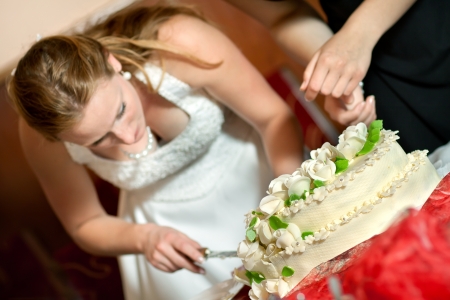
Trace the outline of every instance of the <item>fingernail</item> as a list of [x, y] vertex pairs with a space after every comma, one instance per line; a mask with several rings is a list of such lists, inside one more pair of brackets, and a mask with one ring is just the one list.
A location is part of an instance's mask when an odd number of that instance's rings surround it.
[[205, 260], [204, 257], [200, 256], [202, 257], [200, 257], [196, 260], [198, 264], [199, 262], [201, 265], [204, 261]]
[[376, 98], [372, 95], [367, 98], [369, 98], [368, 101], [370, 104], [374, 104], [373, 103], [375, 99]]
[[200, 269], [199, 272], [201, 274], [206, 274], [206, 271], [204, 269]]
[[303, 81], [300, 87], [300, 90], [304, 90], [306, 86], [306, 82], [304, 81]]
[[356, 107], [356, 111], [362, 111], [364, 107], [366, 104], [366, 102], [363, 102], [359, 103]]
[[314, 101], [309, 99], [307, 99], [309, 98], [304, 97], [305, 101], [310, 102]]

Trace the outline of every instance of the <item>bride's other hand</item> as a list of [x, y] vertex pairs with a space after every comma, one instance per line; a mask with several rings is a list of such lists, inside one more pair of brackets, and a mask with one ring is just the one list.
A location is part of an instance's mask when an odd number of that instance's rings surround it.
[[[324, 110], [328, 112], [331, 118], [340, 124], [345, 126], [354, 125], [362, 122], [368, 125], [376, 119], [375, 96], [368, 96], [365, 101], [360, 87], [357, 87], [349, 97], [354, 97], [350, 102], [349, 99], [335, 98], [330, 95], [325, 97]], [[344, 104], [349, 102], [353, 104]]]
[[172, 228], [168, 227], [151, 224], [152, 226], [146, 237], [143, 251], [148, 261], [155, 267], [160, 270], [167, 272], [174, 272], [184, 268], [194, 273], [204, 274], [205, 270], [193, 262], [199, 263], [203, 262], [203, 256], [201, 252], [201, 246], [184, 234]]

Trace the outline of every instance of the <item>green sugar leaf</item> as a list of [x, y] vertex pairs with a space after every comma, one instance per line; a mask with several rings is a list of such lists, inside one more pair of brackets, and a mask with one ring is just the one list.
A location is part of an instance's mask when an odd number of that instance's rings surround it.
[[306, 194], [307, 192], [306, 189], [300, 197], [300, 199], [306, 200]]
[[375, 144], [376, 143], [373, 143], [368, 140], [367, 139], [363, 147], [356, 155], [357, 156], [359, 156], [364, 155], [368, 153], [374, 148]]
[[265, 215], [263, 213], [255, 211], [252, 211], [253, 216], [254, 215], [258, 215], [260, 216]]
[[306, 237], [306, 236], [313, 235], [315, 234], [312, 232], [304, 232], [303, 231], [302, 236], [303, 241]]
[[251, 285], [253, 282], [253, 281], [259, 284], [260, 283], [266, 278], [261, 274], [261, 273], [253, 271], [249, 271], [247, 269], [245, 274], [248, 279], [249, 279]]
[[253, 273], [257, 273], [252, 275], [254, 275], [253, 278], [254, 281], [259, 284], [260, 282], [261, 284], [261, 281], [265, 280], [265, 278], [261, 273], [257, 272], [251, 272]]
[[293, 201], [301, 199], [301, 196], [298, 195], [294, 193], [293, 194], [292, 193], [286, 201], [285, 199], [285, 206], [289, 207], [290, 206], [291, 206]]
[[284, 204], [286, 207], [290, 207], [292, 204], [292, 202], [290, 198], [286, 199], [288, 200], [285, 200]]
[[314, 179], [313, 184], [315, 188], [320, 187], [325, 185], [324, 181], [319, 180], [315, 180]]
[[380, 136], [380, 132], [383, 127], [383, 124], [382, 120], [375, 120], [369, 126], [367, 139], [363, 147], [355, 156], [359, 156], [364, 155], [370, 152], [375, 146], [375, 145], [379, 140]]
[[250, 285], [252, 285], [253, 281], [253, 277], [251, 271], [246, 270], [245, 276], [246, 274], [246, 276], [249, 280]]
[[253, 242], [254, 241], [256, 237], [256, 233], [255, 230], [251, 229], [253, 228], [248, 228], [250, 229], [247, 229], [246, 233], [246, 237], [247, 237], [249, 241]]
[[376, 120], [372, 122], [371, 123], [369, 126], [369, 131], [373, 130], [374, 129], [380, 129], [380, 131], [383, 127], [383, 121], [381, 120]]
[[294, 193], [290, 195], [289, 198], [291, 201], [299, 200], [301, 197], [298, 195]]
[[269, 219], [269, 223], [270, 227], [274, 230], [277, 230], [281, 228], [285, 228], [284, 229], [288, 227], [288, 224], [282, 221], [278, 217], [274, 216], [271, 216]]
[[379, 141], [380, 135], [380, 129], [376, 128], [374, 129], [369, 132], [367, 140], [368, 140], [373, 143], [377, 143]]
[[249, 225], [249, 228], [253, 228], [256, 223], [258, 219], [258, 217], [253, 217]]
[[290, 277], [295, 273], [294, 269], [288, 266], [286, 266], [282, 269], [282, 273], [281, 273], [283, 277]]
[[336, 169], [335, 173], [337, 174], [342, 172], [346, 170], [348, 168], [349, 162], [347, 159], [340, 158], [336, 158], [335, 165], [336, 165]]

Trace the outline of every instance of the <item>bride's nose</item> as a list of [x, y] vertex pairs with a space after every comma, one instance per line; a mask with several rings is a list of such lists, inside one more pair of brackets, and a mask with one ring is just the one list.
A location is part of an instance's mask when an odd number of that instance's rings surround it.
[[130, 126], [117, 126], [114, 131], [114, 134], [119, 141], [124, 144], [131, 144], [135, 143], [135, 133], [134, 129]]

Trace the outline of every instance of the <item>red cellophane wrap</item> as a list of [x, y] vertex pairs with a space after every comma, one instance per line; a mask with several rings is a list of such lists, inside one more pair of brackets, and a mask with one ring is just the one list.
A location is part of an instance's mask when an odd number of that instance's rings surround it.
[[439, 184], [420, 211], [410, 210], [386, 231], [336, 257], [332, 260], [317, 267], [282, 300], [297, 300], [300, 294], [307, 300], [324, 299], [334, 299], [328, 288], [328, 278], [332, 275], [336, 276], [341, 281], [344, 299], [355, 299], [359, 300], [372, 299], [418, 300], [427, 299], [450, 299], [450, 173]]

